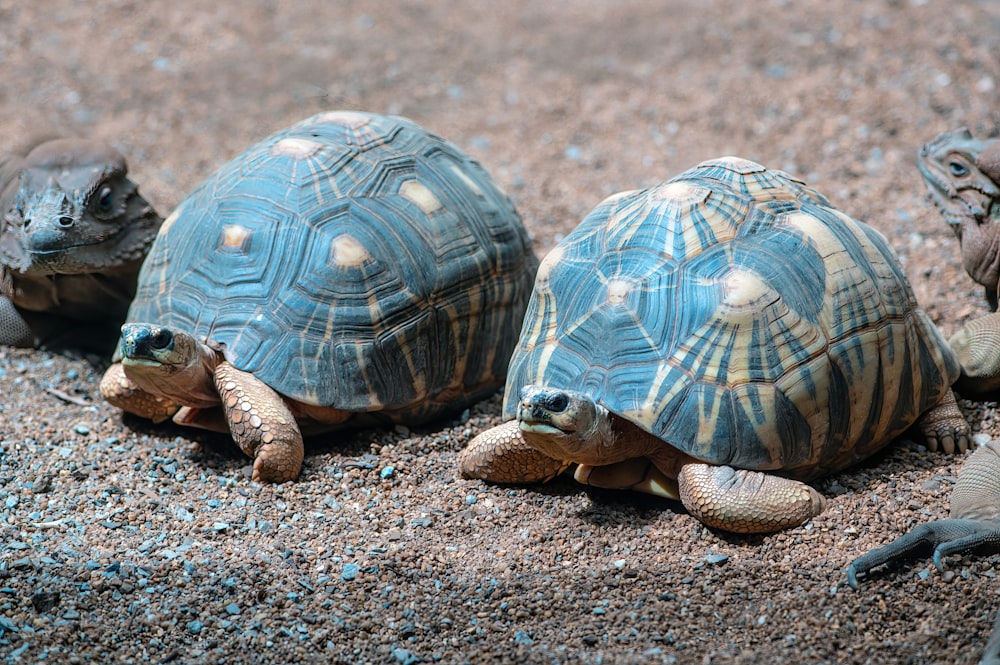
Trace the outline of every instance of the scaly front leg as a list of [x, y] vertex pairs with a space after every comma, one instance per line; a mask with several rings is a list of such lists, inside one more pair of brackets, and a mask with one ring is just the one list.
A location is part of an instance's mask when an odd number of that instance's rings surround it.
[[219, 393], [232, 436], [241, 449], [254, 460], [253, 480], [268, 482], [282, 482], [295, 479], [300, 472], [304, 456], [304, 447], [301, 433], [291, 412], [280, 395], [253, 375], [237, 369], [224, 360], [216, 366], [214, 378], [216, 387]]

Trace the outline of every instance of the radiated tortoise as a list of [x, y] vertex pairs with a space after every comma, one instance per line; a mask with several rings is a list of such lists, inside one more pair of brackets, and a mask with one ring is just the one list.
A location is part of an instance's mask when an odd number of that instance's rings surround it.
[[930, 447], [966, 450], [970, 433], [949, 388], [960, 372], [956, 357], [916, 301], [896, 255], [879, 232], [833, 208], [822, 195], [790, 176], [738, 158], [709, 160], [661, 185], [616, 195], [604, 201], [542, 261], [506, 382], [504, 416], [515, 419], [477, 436], [459, 458], [462, 476], [502, 482], [535, 482], [550, 479], [574, 462], [576, 480], [596, 486], [637, 489], [681, 500], [688, 511], [710, 526], [740, 532], [764, 532], [798, 524], [823, 510], [822, 495], [803, 482], [840, 470], [870, 455], [920, 419]]
[[479, 164], [452, 145], [403, 118], [337, 110], [317, 115], [266, 138], [231, 161], [192, 192], [164, 223], [140, 275], [137, 295], [122, 329], [118, 362], [108, 369], [100, 388], [108, 401], [140, 416], [227, 431], [254, 461], [253, 478], [278, 482], [298, 476], [303, 458], [302, 434], [371, 423], [419, 423], [458, 411], [501, 387], [522, 320], [537, 263], [516, 209]]

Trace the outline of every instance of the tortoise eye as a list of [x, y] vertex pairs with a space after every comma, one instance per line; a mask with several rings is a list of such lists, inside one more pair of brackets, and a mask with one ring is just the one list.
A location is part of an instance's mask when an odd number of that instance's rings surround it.
[[149, 338], [149, 343], [152, 348], [160, 350], [168, 348], [172, 342], [172, 333], [168, 330], [161, 328], [152, 333]]
[[949, 170], [952, 176], [958, 177], [962, 177], [968, 174], [969, 170], [967, 166], [959, 161], [954, 160], [949, 162]]
[[569, 404], [569, 397], [564, 393], [560, 392], [548, 397], [545, 401], [545, 406], [550, 412], [559, 413], [565, 411]]

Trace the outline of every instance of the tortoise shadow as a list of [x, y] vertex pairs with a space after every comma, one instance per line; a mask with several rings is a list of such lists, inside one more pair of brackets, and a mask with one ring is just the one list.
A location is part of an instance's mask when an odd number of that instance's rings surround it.
[[[305, 456], [301, 478], [325, 465], [317, 460], [333, 457], [340, 461], [331, 460], [333, 466], [347, 465], [374, 469], [379, 457], [372, 448], [391, 439], [403, 442], [437, 434], [447, 427], [461, 426], [464, 422], [459, 415], [434, 421], [417, 427], [407, 427], [409, 433], [405, 435], [395, 431], [392, 423], [340, 429], [304, 437]], [[203, 471], [215, 473], [231, 473], [243, 471], [249, 478], [252, 462], [235, 443], [230, 434], [178, 425], [169, 420], [161, 423], [154, 423], [144, 418], [122, 411], [122, 424], [133, 433], [166, 439], [179, 438], [198, 445], [189, 447], [183, 457]]]

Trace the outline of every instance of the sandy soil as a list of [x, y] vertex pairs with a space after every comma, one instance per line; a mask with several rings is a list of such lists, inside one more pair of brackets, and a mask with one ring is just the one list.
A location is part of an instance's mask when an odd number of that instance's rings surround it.
[[[903, 440], [861, 467], [815, 484], [831, 503], [825, 514], [785, 533], [745, 538], [709, 531], [672, 503], [621, 493], [588, 491], [563, 478], [547, 486], [512, 489], [456, 479], [456, 454], [473, 435], [498, 422], [496, 398], [434, 428], [351, 432], [314, 441], [299, 481], [276, 487], [251, 483], [248, 463], [226, 439], [127, 419], [99, 400], [97, 382], [107, 360], [0, 348], [0, 658], [3, 662], [414, 663], [424, 662], [969, 663], [976, 661], [1000, 603], [996, 556], [953, 558], [944, 577], [924, 560], [875, 575], [856, 592], [847, 587], [844, 568], [857, 554], [945, 513], [960, 461]], [[127, 154], [142, 191], [164, 213], [201, 179], [253, 141], [322, 109], [351, 108], [406, 115], [473, 153], [515, 199], [541, 256], [606, 194], [660, 182], [706, 158], [732, 153], [801, 175], [838, 205], [886, 233], [905, 261], [918, 297], [946, 333], [986, 310], [978, 289], [960, 268], [957, 242], [927, 202], [913, 159], [919, 144], [964, 124], [980, 135], [995, 133], [1000, 119], [1000, 4], [993, 2], [736, 2], [671, 0], [469, 3], [368, 0], [277, 2], [114, 1], [98, 3], [0, 1], [0, 131], [10, 147], [42, 134], [89, 135], [110, 140]], [[963, 403], [974, 429], [989, 438], [999, 433], [996, 404]]]

